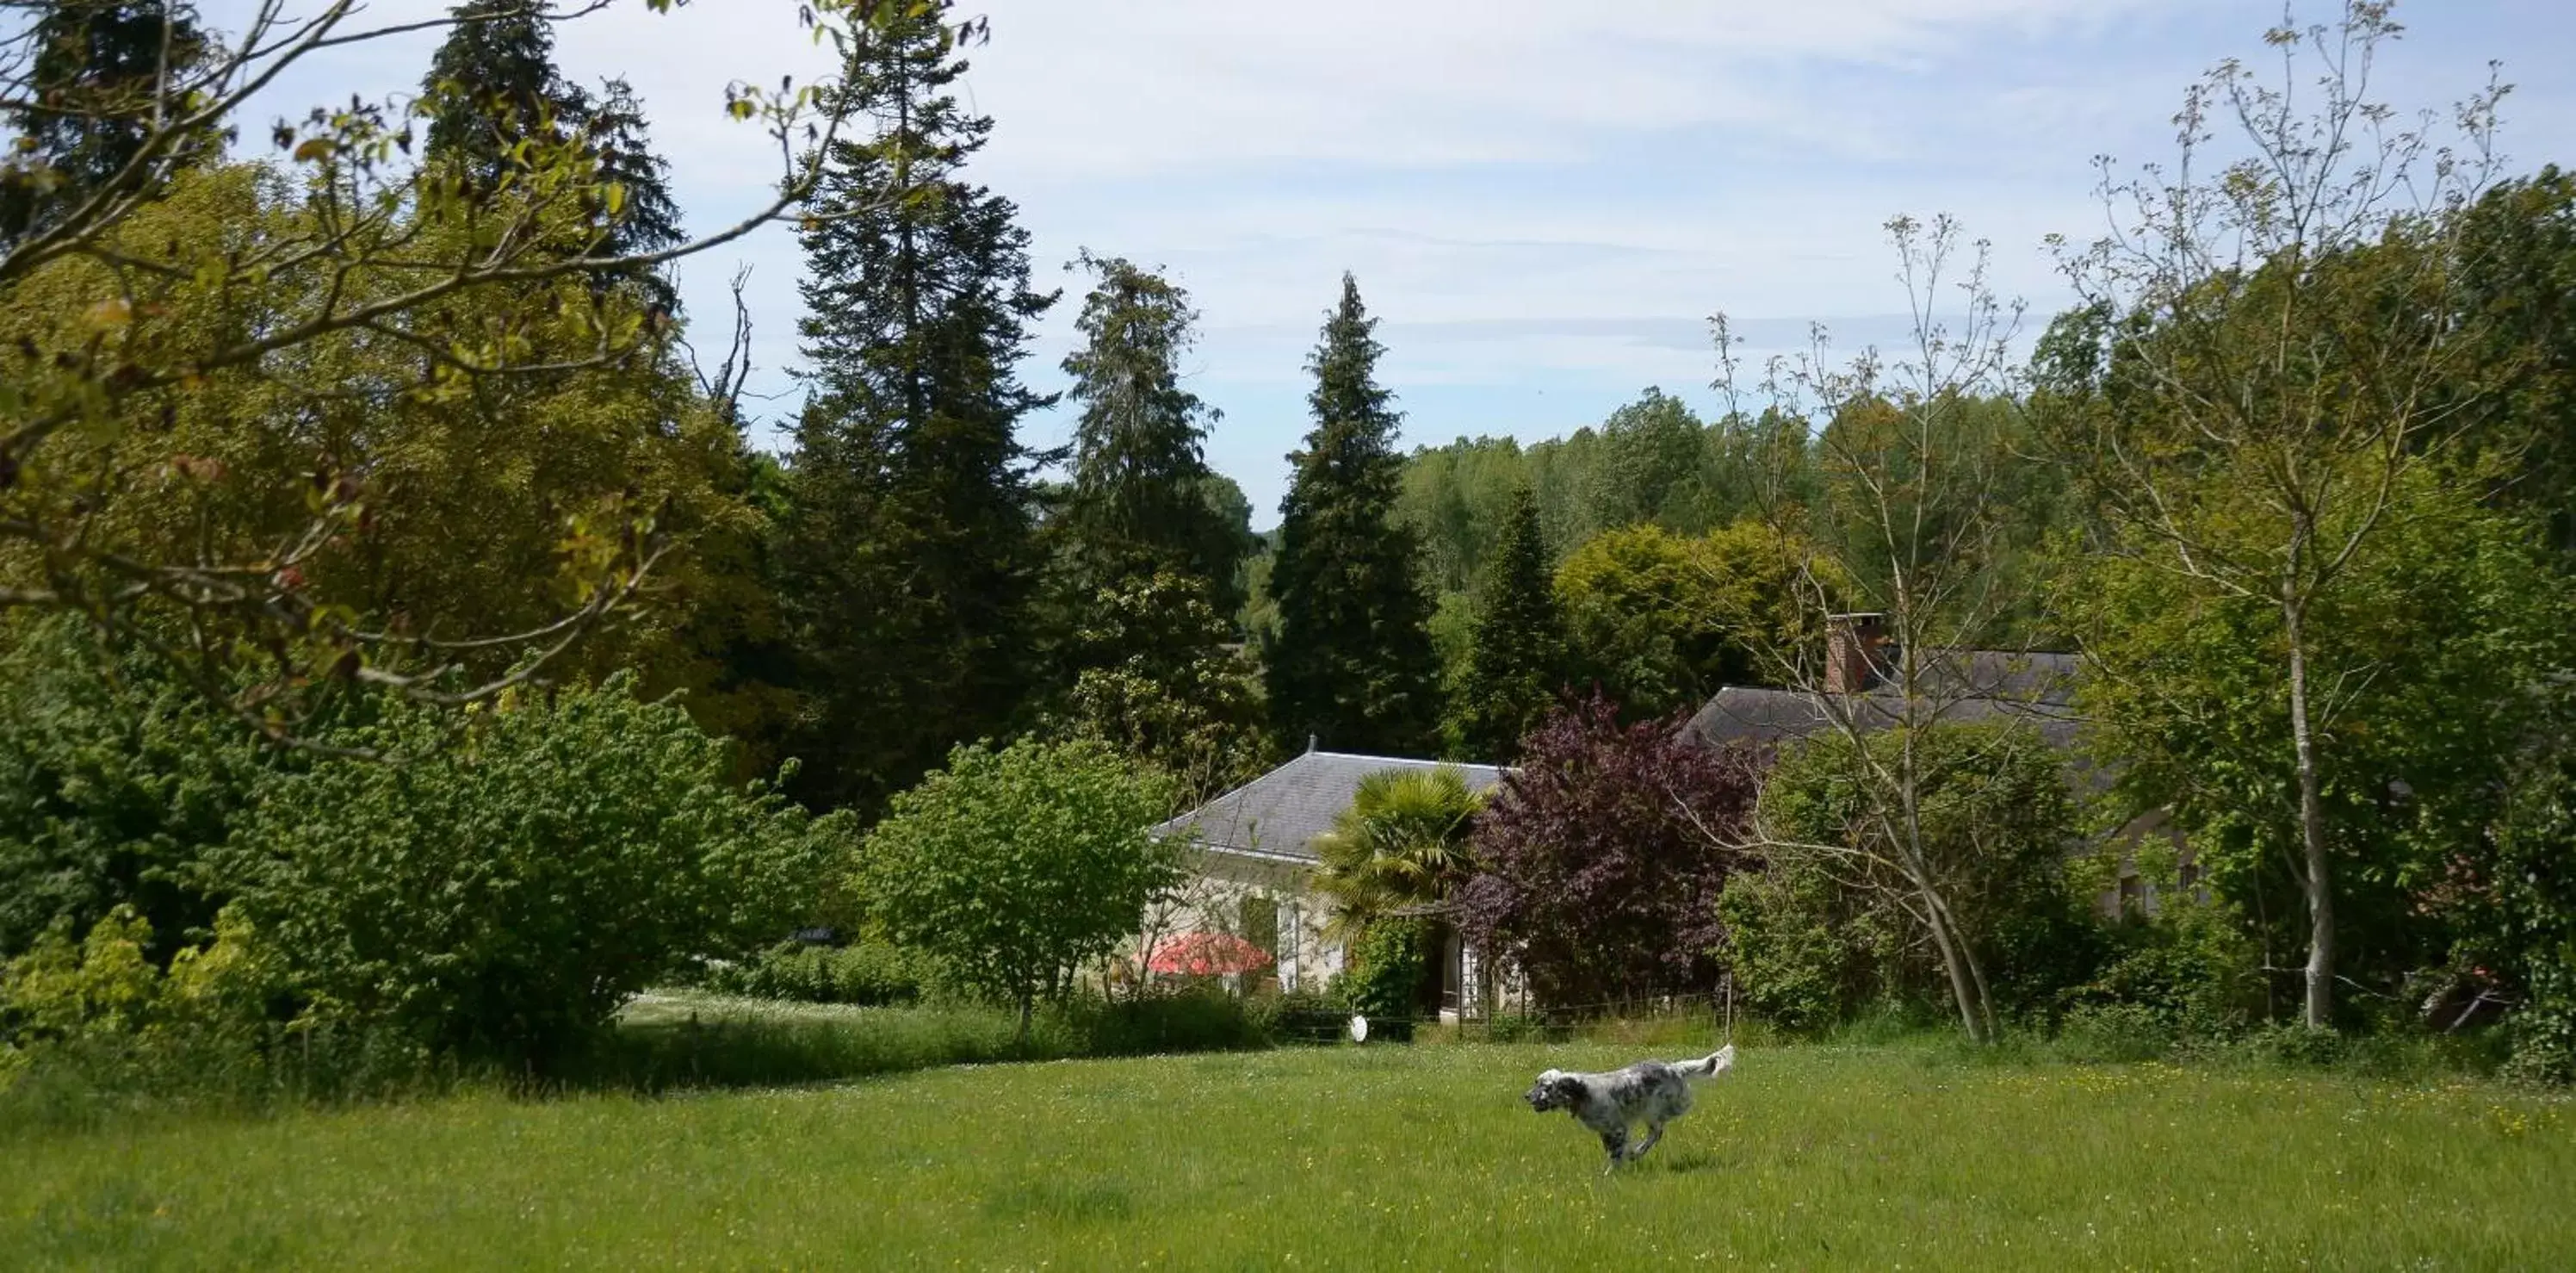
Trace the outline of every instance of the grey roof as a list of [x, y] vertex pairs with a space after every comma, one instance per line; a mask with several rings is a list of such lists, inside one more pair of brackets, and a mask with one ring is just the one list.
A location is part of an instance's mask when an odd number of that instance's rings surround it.
[[[1361, 780], [1379, 771], [1440, 768], [1443, 762], [1311, 751], [1195, 810], [1152, 828], [1154, 836], [1167, 837], [1195, 834], [1208, 848], [1302, 863], [1317, 860], [1311, 844], [1351, 804]], [[1453, 764], [1472, 791], [1488, 790], [1499, 781], [1503, 770], [1489, 765]]]
[[[1689, 735], [1707, 744], [1743, 743], [1756, 746], [1770, 746], [1820, 733], [1831, 725], [1827, 701], [1803, 691], [1728, 686], [1711, 699], [1684, 727]], [[1970, 723], [1994, 720], [2021, 720], [2034, 726], [2054, 749], [2072, 750], [2081, 722], [2070, 710], [2046, 702], [2002, 697], [1970, 697], [1937, 702], [1939, 723]], [[1885, 729], [1900, 719], [1904, 709], [1900, 696], [1879, 690], [1848, 700], [1855, 722], [1865, 730]]]

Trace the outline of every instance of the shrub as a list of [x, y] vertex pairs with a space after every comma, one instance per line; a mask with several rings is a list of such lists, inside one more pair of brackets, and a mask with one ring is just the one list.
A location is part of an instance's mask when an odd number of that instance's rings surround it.
[[1729, 877], [1718, 902], [1737, 990], [1748, 1013], [1795, 1033], [1815, 1033], [1845, 1021], [1867, 1001], [1874, 989], [1876, 916], [1851, 913], [1830, 875], [1814, 865], [1783, 861]]
[[937, 977], [936, 961], [922, 952], [884, 942], [865, 942], [837, 948], [790, 942], [773, 947], [752, 959], [715, 968], [702, 979], [706, 988], [722, 993], [755, 998], [862, 1006], [889, 1006], [916, 1003]]
[[26, 952], [53, 926], [84, 935], [122, 905], [149, 923], [143, 954], [159, 966], [211, 924], [218, 904], [188, 887], [188, 876], [227, 836], [259, 773], [284, 761], [283, 753], [263, 748], [239, 722], [225, 718], [197, 691], [173, 680], [162, 663], [142, 657], [111, 658], [76, 620], [58, 619], [0, 634], [0, 960]]
[[1645, 999], [1714, 986], [1720, 964], [1712, 957], [1722, 938], [1717, 899], [1740, 857], [1721, 842], [1743, 834], [1756, 791], [1756, 764], [1742, 752], [1713, 750], [1681, 738], [1672, 720], [1621, 726], [1614, 706], [1599, 696], [1557, 713], [1525, 742], [1523, 766], [1510, 775], [1475, 825], [1472, 852], [1480, 870], [1459, 893], [1465, 933], [1480, 945], [1506, 954], [1524, 971], [1539, 1002], [1559, 1006]]
[[1368, 1018], [1371, 1039], [1410, 1041], [1423, 985], [1431, 969], [1435, 934], [1427, 922], [1417, 919], [1381, 919], [1369, 925], [1351, 947], [1350, 964], [1334, 981], [1334, 993], [1355, 1012]]
[[1025, 1031], [1036, 1001], [1069, 992], [1078, 967], [1107, 954], [1139, 927], [1147, 906], [1180, 880], [1177, 847], [1153, 841], [1147, 828], [1168, 809], [1167, 779], [1135, 767], [1100, 742], [1082, 740], [1053, 744], [1025, 740], [998, 752], [979, 746], [958, 747], [942, 769], [894, 799], [889, 815], [866, 838], [858, 888], [870, 915], [894, 941], [932, 953], [965, 984], [1015, 1005]]
[[1249, 1019], [1260, 1036], [1276, 1046], [1333, 1043], [1346, 1036], [1351, 1008], [1336, 994], [1302, 990], [1250, 997], [1245, 1003]]
[[697, 955], [732, 952], [786, 927], [848, 845], [843, 818], [812, 819], [761, 784], [734, 784], [727, 745], [698, 731], [676, 704], [637, 702], [625, 678], [458, 718], [422, 707], [391, 707], [381, 721], [338, 738], [382, 754], [382, 762], [332, 762], [262, 782], [258, 805], [218, 860], [220, 887], [282, 962], [313, 1016], [381, 1025], [434, 1051], [546, 1068], [602, 1030], [623, 1000]]
[[2236, 1035], [2259, 1012], [2260, 955], [2224, 903], [2200, 903], [2175, 894], [2155, 918], [2127, 920], [2108, 929], [2110, 956], [2094, 979], [2066, 993], [2070, 1013], [2121, 1005], [2155, 1017], [2167, 1035], [2181, 1039], [2218, 1039]]

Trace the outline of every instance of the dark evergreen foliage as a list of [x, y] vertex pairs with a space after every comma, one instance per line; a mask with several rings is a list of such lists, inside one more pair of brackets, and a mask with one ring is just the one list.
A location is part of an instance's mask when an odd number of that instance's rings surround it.
[[1449, 729], [1451, 754], [1463, 759], [1504, 764], [1517, 756], [1522, 738], [1548, 713], [1566, 682], [1568, 660], [1565, 624], [1553, 587], [1535, 497], [1524, 487], [1513, 500], [1500, 547], [1478, 598], [1472, 647], [1462, 682], [1454, 688]]
[[167, 0], [52, 0], [33, 24], [31, 78], [38, 104], [10, 112], [6, 123], [23, 150], [0, 161], [0, 246], [46, 224], [56, 214], [110, 185], [139, 188], [151, 179], [153, 165], [135, 166], [149, 135], [155, 100], [183, 92], [208, 50], [192, 4]]
[[1426, 626], [1432, 606], [1417, 582], [1419, 534], [1394, 515], [1402, 462], [1394, 447], [1400, 416], [1375, 378], [1375, 361], [1383, 353], [1352, 276], [1344, 275], [1342, 295], [1307, 366], [1317, 382], [1308, 402], [1317, 426], [1290, 459], [1295, 468], [1269, 587], [1280, 622], [1265, 654], [1273, 720], [1285, 742], [1300, 745], [1307, 736], [1338, 750], [1407, 755], [1429, 747], [1438, 715], [1437, 660]]
[[954, 745], [990, 734], [1019, 706], [1030, 684], [1028, 614], [1035, 569], [1029, 454], [1014, 434], [1021, 416], [1049, 401], [1016, 379], [1032, 325], [1057, 297], [1029, 290], [1028, 240], [1011, 201], [963, 179], [960, 168], [988, 137], [991, 120], [962, 113], [951, 88], [967, 64], [953, 54], [941, 5], [903, 19], [854, 51], [845, 89], [875, 132], [835, 142], [803, 243], [809, 262], [803, 349], [809, 398], [796, 428], [781, 556], [784, 591], [805, 662], [802, 795], [818, 803], [872, 805], [917, 779]]
[[426, 145], [429, 158], [458, 165], [476, 190], [496, 189], [516, 165], [509, 152], [524, 141], [560, 142], [576, 134], [590, 116], [588, 94], [562, 77], [554, 62], [552, 22], [545, 5], [518, 0], [466, 0], [454, 9], [449, 33], [432, 60], [418, 109], [427, 116]]
[[1209, 427], [1220, 415], [1180, 386], [1178, 361], [1191, 345], [1197, 315], [1185, 291], [1162, 276], [1128, 261], [1084, 254], [1079, 263], [1096, 278], [1076, 325], [1086, 343], [1063, 361], [1074, 382], [1068, 394], [1082, 409], [1076, 426], [1074, 466], [1061, 528], [1077, 589], [1085, 593], [1130, 586], [1166, 570], [1203, 580], [1220, 613], [1230, 613], [1242, 603], [1236, 588], [1237, 567], [1248, 546], [1242, 528], [1209, 502], [1205, 489], [1212, 476], [1202, 453]]

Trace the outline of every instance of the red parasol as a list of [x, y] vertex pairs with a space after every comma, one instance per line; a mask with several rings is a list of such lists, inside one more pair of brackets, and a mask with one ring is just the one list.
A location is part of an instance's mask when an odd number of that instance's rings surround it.
[[1270, 967], [1275, 961], [1271, 954], [1243, 939], [1228, 934], [1199, 932], [1182, 935], [1159, 947], [1147, 962], [1151, 972], [1195, 976], [1211, 976], [1256, 971]]

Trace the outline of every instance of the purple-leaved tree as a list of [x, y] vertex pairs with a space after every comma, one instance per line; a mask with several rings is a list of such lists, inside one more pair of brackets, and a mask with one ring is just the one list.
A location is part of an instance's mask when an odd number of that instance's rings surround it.
[[1729, 873], [1747, 864], [1740, 854], [1719, 844], [1742, 842], [1759, 786], [1759, 764], [1749, 753], [1708, 749], [1680, 737], [1672, 720], [1620, 725], [1615, 706], [1599, 696], [1558, 710], [1525, 740], [1521, 764], [1477, 821], [1473, 854], [1480, 869], [1458, 895], [1467, 938], [1521, 968], [1540, 1004], [1559, 1007], [1625, 1004], [1712, 987], [1722, 968], [1717, 900]]

